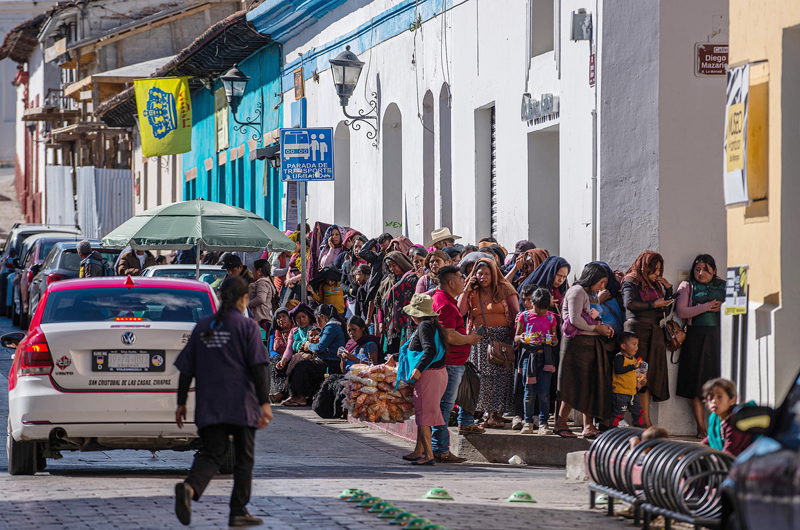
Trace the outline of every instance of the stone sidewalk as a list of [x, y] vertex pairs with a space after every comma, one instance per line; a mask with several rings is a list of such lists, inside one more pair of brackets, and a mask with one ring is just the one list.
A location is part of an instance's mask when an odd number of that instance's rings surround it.
[[[265, 519], [265, 528], [306, 530], [339, 528], [356, 529], [392, 528], [386, 522], [336, 498], [344, 488], [358, 487], [450, 529], [518, 529], [630, 528], [630, 522], [606, 517], [599, 511], [588, 511], [588, 491], [584, 483], [565, 481], [563, 469], [486, 464], [440, 465], [419, 470], [399, 458], [411, 450], [409, 442], [342, 420], [322, 420], [309, 410], [275, 407], [275, 419], [267, 430], [259, 432], [256, 439], [256, 462], [250, 512]], [[31, 477], [12, 477], [6, 473], [6, 451], [0, 451], [0, 528], [135, 529], [182, 529], [174, 515], [173, 485], [184, 477], [192, 461], [193, 453], [130, 451], [66, 453], [60, 461], [49, 460], [45, 471]], [[225, 528], [232, 481], [230, 475], [221, 475], [212, 482], [201, 501], [193, 504], [193, 528]], [[454, 497], [455, 501], [426, 501], [421, 498], [432, 487], [443, 487]], [[519, 504], [504, 502], [513, 491], [529, 491], [538, 504]], [[0, 387], [5, 388], [9, 353], [0, 350]], [[7, 392], [0, 390], [0, 417], [7, 415]], [[0, 332], [4, 331], [6, 319], [0, 319]]]

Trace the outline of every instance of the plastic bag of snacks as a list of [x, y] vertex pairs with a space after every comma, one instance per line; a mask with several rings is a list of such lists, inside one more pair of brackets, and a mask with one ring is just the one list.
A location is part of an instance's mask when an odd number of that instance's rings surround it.
[[350, 367], [343, 384], [344, 400], [344, 407], [353, 417], [364, 421], [390, 423], [402, 422], [408, 419], [414, 414], [413, 399], [413, 387], [400, 382], [395, 392], [396, 380], [396, 367], [383, 364], [371, 366], [361, 364], [357, 364]]
[[640, 389], [647, 385], [647, 377], [648, 363], [639, 358], [638, 357], [635, 371], [636, 379], [637, 389]]

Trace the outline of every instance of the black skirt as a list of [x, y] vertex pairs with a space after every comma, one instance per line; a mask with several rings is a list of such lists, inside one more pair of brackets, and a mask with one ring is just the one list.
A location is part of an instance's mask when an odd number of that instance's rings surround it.
[[600, 336], [594, 335], [580, 335], [572, 338], [564, 337], [561, 346], [561, 354], [558, 372], [558, 386], [559, 398], [574, 409], [593, 418], [610, 419], [612, 407], [611, 381], [612, 377], [612, 365]]
[[693, 399], [701, 396], [702, 387], [708, 380], [721, 377], [721, 349], [720, 326], [688, 326], [685, 340], [681, 347], [676, 394], [687, 399]]

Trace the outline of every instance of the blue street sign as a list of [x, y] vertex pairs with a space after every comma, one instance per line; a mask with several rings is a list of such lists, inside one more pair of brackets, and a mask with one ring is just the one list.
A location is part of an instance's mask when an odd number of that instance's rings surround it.
[[334, 179], [333, 128], [292, 128], [290, 129], [281, 129], [281, 179], [285, 182], [310, 181], [329, 181]]

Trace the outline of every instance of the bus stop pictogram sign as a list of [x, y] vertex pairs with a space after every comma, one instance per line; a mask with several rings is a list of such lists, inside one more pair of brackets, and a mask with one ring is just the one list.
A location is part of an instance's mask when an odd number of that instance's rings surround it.
[[281, 129], [281, 180], [285, 182], [312, 181], [329, 181], [334, 180], [333, 128], [292, 128], [290, 129]]

